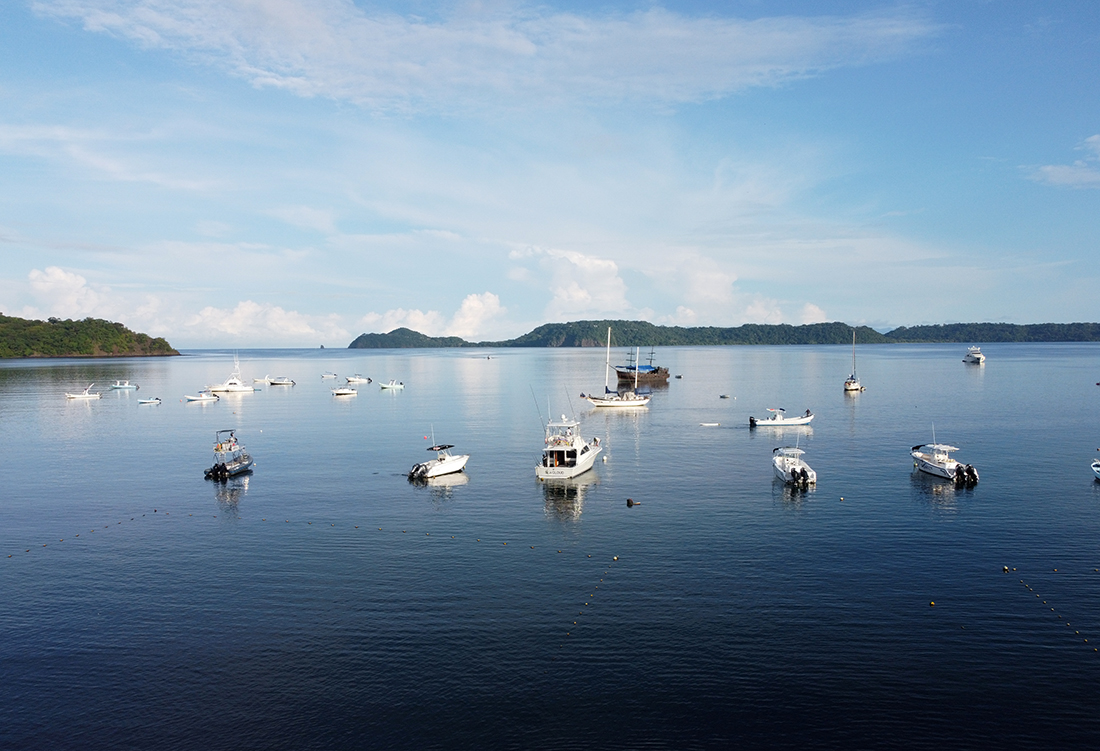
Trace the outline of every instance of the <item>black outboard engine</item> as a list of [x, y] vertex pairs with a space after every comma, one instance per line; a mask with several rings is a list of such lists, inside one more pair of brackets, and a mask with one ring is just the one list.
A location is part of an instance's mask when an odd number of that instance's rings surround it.
[[426, 463], [418, 463], [412, 467], [408, 474], [408, 479], [411, 481], [423, 480], [428, 470]]
[[978, 480], [978, 475], [975, 468], [969, 464], [965, 468], [967, 485], [971, 487], [977, 484]]
[[756, 425], [757, 421], [755, 417], [750, 416], [749, 418], [749, 422], [750, 428], [754, 428]]
[[963, 485], [967, 480], [966, 468], [961, 464], [957, 464], [954, 476], [955, 483], [959, 486]]

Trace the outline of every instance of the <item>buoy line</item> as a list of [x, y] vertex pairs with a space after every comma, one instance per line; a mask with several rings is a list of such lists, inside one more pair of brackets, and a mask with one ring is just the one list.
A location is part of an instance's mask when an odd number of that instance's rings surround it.
[[[587, 611], [584, 609], [594, 606], [596, 594], [599, 589], [599, 584], [604, 583], [605, 578], [608, 577], [613, 565], [619, 561], [619, 557], [616, 555], [611, 558], [601, 576], [598, 584], [593, 585], [590, 592], [583, 600], [583, 604], [578, 612], [577, 618], [571, 621], [571, 625], [567, 624], [565, 636], [567, 639], [571, 638], [581, 625], [581, 619]], [[559, 645], [559, 649], [564, 649], [564, 643]], [[592, 558], [591, 554], [587, 554], [587, 558]], [[552, 658], [553, 662], [557, 658]]]
[[[1041, 594], [1035, 591], [1034, 588], [1023, 579], [1019, 579], [1019, 582], [1027, 591], [1035, 596], [1045, 608], [1049, 608], [1049, 612], [1053, 614], [1068, 628], [1073, 630], [1073, 637], [1082, 639], [1082, 643], [1091, 647], [1094, 653], [1100, 652], [1100, 647], [1089, 644], [1089, 639], [1081, 633], [1079, 629], [1074, 628], [1070, 622], [1057, 612], [1056, 608], [1043, 598]], [[1002, 569], [1005, 574], [1009, 573], [1007, 565]], [[1015, 567], [1011, 571], [1016, 572]], [[1053, 571], [1058, 572], [1057, 567]], [[1094, 571], [1100, 572], [1100, 570], [1094, 569]]]

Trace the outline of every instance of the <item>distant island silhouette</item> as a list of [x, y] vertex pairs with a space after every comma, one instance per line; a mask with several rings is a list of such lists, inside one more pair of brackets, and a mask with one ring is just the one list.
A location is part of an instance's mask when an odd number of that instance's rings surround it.
[[853, 328], [858, 344], [927, 343], [1076, 342], [1100, 341], [1100, 323], [1051, 323], [1022, 325], [1002, 323], [966, 323], [900, 327], [883, 334], [867, 326], [854, 327], [842, 322], [820, 323], [796, 326], [785, 324], [748, 324], [731, 328], [662, 326], [640, 321], [602, 320], [545, 324], [517, 338], [501, 341], [469, 342], [458, 337], [433, 337], [402, 327], [384, 334], [364, 333], [349, 344], [349, 348], [559, 347], [586, 347], [605, 346], [607, 327], [613, 328], [613, 344], [621, 346], [788, 345], [851, 344]]
[[151, 337], [145, 334], [132, 331], [122, 324], [101, 319], [87, 318], [80, 320], [50, 318], [46, 321], [25, 319], [0, 314], [0, 358], [105, 357], [175, 356], [180, 354], [165, 339]]

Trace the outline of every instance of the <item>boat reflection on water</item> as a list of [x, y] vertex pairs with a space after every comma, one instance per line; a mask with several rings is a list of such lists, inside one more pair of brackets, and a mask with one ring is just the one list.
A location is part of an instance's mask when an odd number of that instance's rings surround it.
[[544, 513], [549, 517], [567, 521], [579, 519], [582, 512], [585, 498], [589, 491], [599, 484], [598, 476], [593, 473], [589, 473], [578, 478], [545, 480], [540, 483], [544, 497]]
[[469, 476], [464, 472], [458, 472], [430, 478], [417, 478], [409, 477], [408, 482], [416, 487], [427, 489], [433, 502], [440, 502], [452, 499], [455, 488], [463, 486], [469, 482]]
[[773, 500], [782, 502], [784, 506], [798, 508], [805, 502], [813, 499], [816, 489], [816, 485], [811, 485], [805, 486], [788, 484], [777, 478], [773, 478], [772, 491]]
[[914, 497], [930, 504], [938, 510], [953, 513], [958, 512], [957, 502], [960, 496], [973, 493], [974, 487], [958, 486], [951, 480], [930, 475], [914, 468], [911, 474], [911, 483], [914, 493]]
[[242, 474], [231, 478], [226, 483], [215, 483], [215, 500], [219, 508], [224, 512], [237, 512], [238, 504], [242, 497], [247, 494], [251, 471]]

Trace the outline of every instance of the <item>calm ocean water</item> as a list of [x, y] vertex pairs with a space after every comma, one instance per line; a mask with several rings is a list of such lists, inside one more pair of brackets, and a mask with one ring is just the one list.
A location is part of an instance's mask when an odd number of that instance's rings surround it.
[[[1100, 345], [987, 345], [985, 367], [964, 366], [962, 345], [867, 346], [858, 351], [864, 394], [843, 395], [851, 351], [844, 347], [666, 348], [657, 360], [684, 377], [656, 390], [649, 409], [628, 413], [593, 412], [577, 395], [603, 386], [603, 350], [240, 351], [244, 377], [289, 375], [298, 382], [204, 405], [180, 403], [182, 395], [229, 376], [233, 353], [204, 351], [166, 360], [7, 362], [0, 364], [0, 748], [326, 749], [331, 748], [939, 748], [1097, 746], [1100, 734], [1100, 487], [1087, 467], [1100, 445]], [[576, 411], [586, 437], [599, 436], [608, 460], [573, 486], [543, 486], [533, 478], [549, 398], [554, 415]], [[978, 487], [966, 491], [914, 473], [908, 447], [932, 439], [931, 426], [982, 474]], [[222, 485], [202, 480], [215, 430], [233, 427], [258, 463], [254, 475]], [[464, 483], [411, 486], [403, 474], [426, 454], [433, 425], [436, 439], [471, 455]], [[771, 450], [797, 441], [819, 478], [816, 490], [792, 493], [771, 479]], [[816, 413], [811, 430], [748, 431], [747, 418], [773, 406]], [[63, 393], [120, 377], [142, 386], [89, 403], [66, 402]], [[373, 377], [355, 399], [334, 399], [325, 370]], [[393, 378], [408, 384], [404, 392], [384, 393], [376, 382]], [[136, 404], [153, 395], [165, 399], [159, 408]]]

